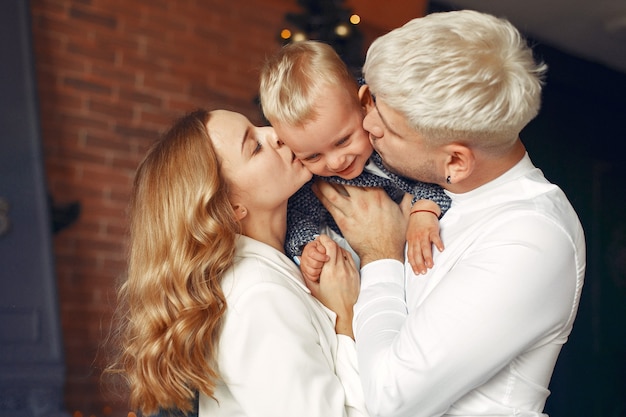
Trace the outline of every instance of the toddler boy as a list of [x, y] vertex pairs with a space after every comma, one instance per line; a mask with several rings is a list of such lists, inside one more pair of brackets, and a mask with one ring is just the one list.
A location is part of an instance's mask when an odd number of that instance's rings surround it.
[[385, 168], [380, 157], [373, 149], [367, 132], [362, 125], [366, 109], [373, 108], [373, 100], [366, 85], [360, 87], [332, 46], [316, 41], [303, 41], [287, 45], [267, 60], [261, 71], [260, 96], [263, 113], [276, 131], [279, 137], [314, 175], [314, 179], [299, 190], [289, 201], [287, 233], [285, 245], [286, 253], [300, 263], [303, 275], [310, 280], [317, 280], [326, 256], [322, 246], [314, 239], [322, 233], [328, 234], [352, 253], [358, 267], [358, 258], [343, 238], [335, 222], [314, 194], [311, 187], [314, 181], [321, 179], [332, 183], [384, 188], [393, 200], [399, 203], [407, 192], [414, 197], [407, 233], [408, 255], [412, 267], [416, 273], [424, 273], [432, 264], [432, 245], [443, 251], [443, 244], [440, 238], [438, 220], [449, 207], [450, 199], [438, 185], [422, 183], [395, 175]]

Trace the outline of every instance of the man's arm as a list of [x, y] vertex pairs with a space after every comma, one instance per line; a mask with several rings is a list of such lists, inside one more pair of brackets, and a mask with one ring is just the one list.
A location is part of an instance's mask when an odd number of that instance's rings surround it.
[[[421, 303], [408, 312], [403, 293], [402, 266], [391, 261], [373, 262], [361, 270], [361, 292], [355, 308], [355, 333], [360, 371], [369, 411], [374, 415], [418, 417], [440, 415], [468, 392], [492, 379], [515, 358], [524, 352], [550, 344], [555, 350], [566, 340], [576, 298], [576, 265], [572, 243], [559, 227], [535, 214], [519, 215], [499, 221], [490, 219], [488, 231], [483, 226], [470, 246], [462, 245], [463, 256], [457, 256], [436, 276], [409, 276], [407, 280], [421, 280], [426, 287], [431, 279], [436, 279]], [[544, 349], [541, 357], [531, 356], [520, 359], [535, 361], [534, 370], [523, 376], [529, 386], [546, 386], [554, 367]], [[453, 242], [445, 251], [456, 249]], [[443, 266], [441, 256], [437, 266]]]

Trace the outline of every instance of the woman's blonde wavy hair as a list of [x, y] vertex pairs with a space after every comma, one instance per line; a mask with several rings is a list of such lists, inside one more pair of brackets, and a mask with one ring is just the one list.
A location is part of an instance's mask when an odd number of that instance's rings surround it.
[[128, 277], [118, 291], [118, 317], [120, 324], [117, 334], [118, 355], [105, 372], [123, 377], [130, 391], [130, 407], [148, 415], [162, 408], [176, 408], [187, 412], [192, 409], [196, 390], [212, 397], [219, 376], [216, 364], [217, 343], [226, 301], [220, 285], [223, 273], [233, 264], [236, 235], [240, 230], [228, 197], [227, 185], [220, 171], [220, 164], [206, 127], [210, 114], [205, 110], [198, 110], [181, 118], [148, 153], [137, 170], [130, 206], [130, 231]]

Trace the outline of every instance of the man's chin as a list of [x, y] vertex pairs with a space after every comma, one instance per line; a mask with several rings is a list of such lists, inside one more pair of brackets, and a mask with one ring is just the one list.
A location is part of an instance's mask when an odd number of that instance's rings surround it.
[[411, 179], [411, 177], [400, 171], [391, 166], [384, 161], [384, 158], [383, 160], [383, 165], [387, 171], [388, 171], [398, 176], [406, 178]]

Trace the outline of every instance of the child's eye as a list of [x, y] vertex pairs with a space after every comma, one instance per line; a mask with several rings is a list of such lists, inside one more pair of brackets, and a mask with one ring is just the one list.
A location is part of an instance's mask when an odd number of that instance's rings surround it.
[[320, 158], [320, 154], [313, 154], [303, 159], [302, 161], [307, 162], [314, 162]]
[[336, 146], [341, 146], [345, 144], [346, 144], [349, 139], [347, 136], [346, 138], [344, 138], [340, 140], [336, 143]]

